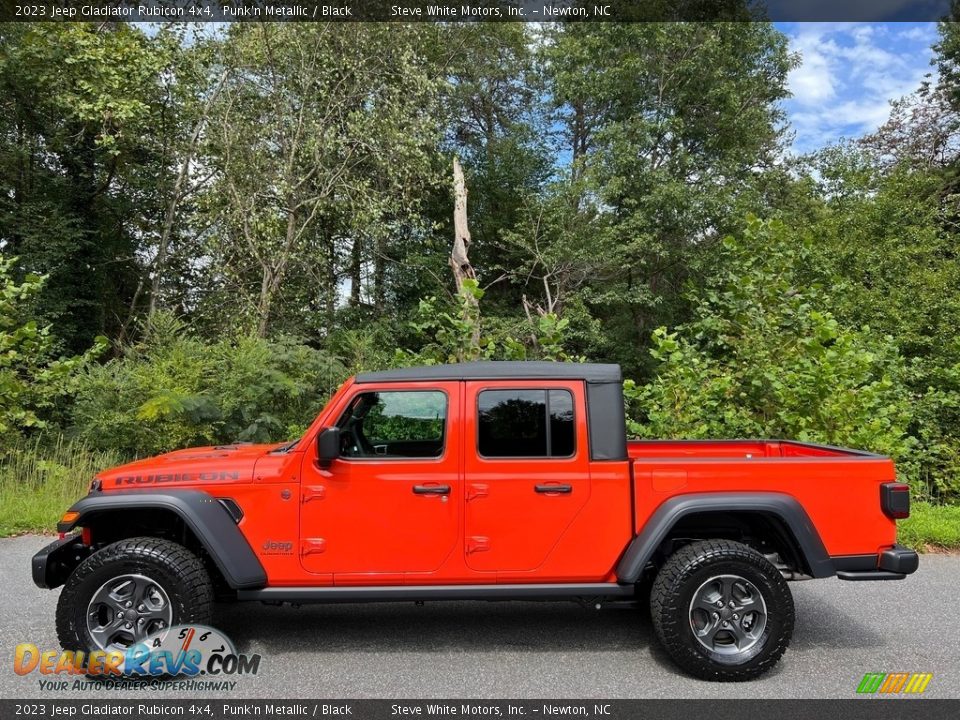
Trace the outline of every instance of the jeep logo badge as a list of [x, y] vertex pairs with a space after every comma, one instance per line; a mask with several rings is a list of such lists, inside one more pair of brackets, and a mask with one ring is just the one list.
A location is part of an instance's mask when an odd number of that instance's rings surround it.
[[292, 553], [293, 543], [289, 541], [277, 541], [268, 539], [263, 543], [262, 548], [265, 554], [271, 554], [286, 555]]

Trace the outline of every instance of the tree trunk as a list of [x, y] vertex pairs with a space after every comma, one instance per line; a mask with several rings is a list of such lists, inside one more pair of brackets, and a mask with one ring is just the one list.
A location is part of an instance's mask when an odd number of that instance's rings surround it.
[[471, 241], [468, 225], [467, 204], [467, 191], [463, 171], [458, 158], [454, 156], [453, 165], [454, 197], [454, 222], [455, 236], [450, 261], [456, 285], [458, 298], [463, 305], [463, 315], [475, 317], [471, 340], [472, 347], [478, 347], [480, 338], [479, 305], [477, 297], [472, 291], [463, 291], [464, 280], [475, 280], [476, 275], [467, 255]]
[[457, 291], [460, 292], [464, 279], [475, 279], [475, 272], [469, 260], [468, 252], [471, 241], [468, 225], [467, 206], [467, 192], [464, 175], [459, 160], [455, 156], [453, 164], [454, 198], [454, 224], [455, 236], [452, 251], [449, 262], [453, 272]]
[[328, 243], [328, 253], [326, 273], [327, 275], [327, 289], [325, 301], [326, 329], [327, 334], [331, 333], [335, 326], [337, 302], [339, 293], [338, 283], [337, 262], [336, 242], [335, 237], [331, 236]]
[[184, 186], [189, 176], [190, 166], [195, 155], [201, 134], [207, 120], [210, 109], [221, 91], [229, 75], [229, 69], [223, 72], [216, 87], [205, 103], [203, 110], [193, 130], [186, 154], [182, 160], [169, 204], [166, 211], [153, 269], [148, 314], [151, 318], [156, 312], [158, 296], [161, 288], [170, 239], [178, 205], [185, 194]]
[[270, 315], [273, 295], [272, 288], [274, 284], [273, 274], [268, 267], [264, 267], [262, 273], [261, 291], [257, 309], [258, 318], [257, 331], [257, 337], [262, 338], [266, 337], [269, 327]]
[[376, 250], [374, 258], [374, 300], [376, 309], [380, 314], [385, 310], [386, 304], [386, 264], [387, 242], [382, 233], [378, 233], [375, 243]]
[[361, 300], [362, 264], [362, 246], [359, 231], [355, 237], [352, 245], [351, 252], [350, 278], [351, 282], [350, 295], [350, 305], [355, 307], [360, 305]]

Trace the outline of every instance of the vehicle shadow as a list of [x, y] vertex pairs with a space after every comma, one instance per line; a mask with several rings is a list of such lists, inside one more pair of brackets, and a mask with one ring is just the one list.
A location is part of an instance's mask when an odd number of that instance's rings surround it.
[[655, 638], [649, 618], [633, 605], [609, 606], [599, 610], [569, 602], [432, 602], [421, 606], [409, 602], [333, 605], [305, 605], [300, 608], [259, 606], [244, 604], [218, 606], [214, 625], [228, 634], [243, 652], [252, 643], [269, 651], [304, 652], [348, 650], [355, 652], [434, 652], [456, 649], [484, 652], [504, 650], [517, 651], [558, 652], [636, 649], [654, 644]]
[[[877, 630], [878, 625], [882, 628], [882, 623], [865, 624], [856, 617], [849, 614], [843, 609], [854, 609], [858, 607], [857, 598], [852, 594], [846, 592], [842, 603], [833, 603], [814, 587], [821, 583], [840, 583], [844, 581], [834, 580], [810, 581], [810, 587], [804, 587], [805, 583], [799, 583], [799, 587], [794, 589], [796, 613], [796, 624], [791, 649], [798, 650], [821, 648], [872, 648], [886, 645], [890, 640]], [[873, 583], [853, 583], [869, 585]]]
[[[570, 602], [432, 602], [420, 606], [409, 602], [269, 607], [250, 603], [218, 605], [214, 624], [232, 638], [240, 651], [251, 651], [253, 645], [268, 652], [437, 652], [455, 649], [472, 652], [616, 652], [645, 650], [660, 663], [672, 668], [672, 663], [657, 641], [649, 614], [634, 604], [620, 603], [603, 606], [600, 610]], [[884, 645], [884, 637], [818, 593], [802, 592], [796, 596], [797, 623], [791, 647], [794, 652], [823, 647], [866, 648]]]

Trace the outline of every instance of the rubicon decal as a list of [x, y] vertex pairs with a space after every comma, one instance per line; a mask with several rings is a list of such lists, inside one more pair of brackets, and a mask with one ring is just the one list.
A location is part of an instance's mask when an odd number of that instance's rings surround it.
[[901, 672], [897, 673], [866, 673], [855, 691], [860, 694], [919, 694], [924, 693], [933, 677], [933, 673], [914, 673]]
[[239, 480], [239, 471], [206, 471], [194, 473], [170, 473], [120, 476], [115, 479], [115, 485], [129, 485], [200, 482], [231, 481]]
[[115, 677], [138, 678], [210, 675], [254, 675], [258, 673], [261, 660], [260, 654], [246, 655], [237, 652], [232, 642], [220, 631], [204, 625], [178, 625], [148, 637], [142, 642], [123, 648], [85, 652], [41, 650], [34, 644], [23, 643], [16, 646], [14, 654], [14, 672], [20, 676], [36, 672], [44, 676], [83, 675], [90, 677]]

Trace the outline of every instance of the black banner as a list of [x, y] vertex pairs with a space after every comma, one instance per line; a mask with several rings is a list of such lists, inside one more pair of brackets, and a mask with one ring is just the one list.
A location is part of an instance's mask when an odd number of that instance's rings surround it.
[[140, 700], [0, 700], [0, 719], [7, 720], [18, 718], [50, 719], [75, 718], [106, 718], [235, 720], [239, 718], [321, 718], [325, 720], [356, 718], [367, 720], [418, 720], [422, 718], [457, 718], [465, 720], [505, 719], [524, 720], [543, 718], [594, 718], [598, 720], [688, 720], [692, 717], [720, 720], [813, 719], [842, 717], [846, 720], [935, 720], [960, 718], [960, 700], [892, 699], [810, 700], [516, 700], [279, 700], [249, 699], [177, 701], [144, 698]]
[[478, 0], [474, 2], [451, 2], [420, 0], [35, 0], [0, 0], [0, 21], [30, 22], [82, 21], [111, 22], [326, 22], [357, 21], [434, 22], [499, 21], [518, 22], [577, 21], [586, 22], [721, 21], [934, 21], [948, 18], [957, 0], [611, 0]]

